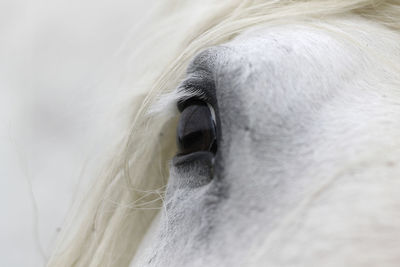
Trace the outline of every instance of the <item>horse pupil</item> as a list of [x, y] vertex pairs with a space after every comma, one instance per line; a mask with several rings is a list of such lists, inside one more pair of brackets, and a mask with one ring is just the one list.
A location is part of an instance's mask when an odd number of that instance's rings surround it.
[[179, 155], [184, 155], [199, 151], [209, 151], [215, 153], [216, 151], [216, 133], [215, 124], [212, 118], [212, 115], [208, 106], [203, 102], [196, 102], [186, 107], [183, 111], [182, 111], [177, 130], [177, 140]]

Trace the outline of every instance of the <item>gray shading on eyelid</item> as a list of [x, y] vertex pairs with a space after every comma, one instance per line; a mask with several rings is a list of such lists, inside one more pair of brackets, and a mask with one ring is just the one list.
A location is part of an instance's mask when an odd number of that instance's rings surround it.
[[189, 94], [183, 94], [184, 98], [178, 100], [178, 108], [181, 112], [182, 103], [191, 98], [195, 98], [199, 100], [202, 100], [212, 105], [214, 109], [218, 109], [216, 93], [217, 88], [216, 81], [216, 73], [219, 65], [223, 63], [227, 57], [227, 51], [231, 52], [229, 48], [221, 46], [217, 46], [208, 48], [196, 55], [189, 65], [187, 69], [186, 77], [182, 83], [178, 86], [177, 91], [187, 93]]

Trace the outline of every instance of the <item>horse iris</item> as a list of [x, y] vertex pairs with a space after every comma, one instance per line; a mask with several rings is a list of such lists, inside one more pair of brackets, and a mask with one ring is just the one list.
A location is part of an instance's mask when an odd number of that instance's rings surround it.
[[200, 151], [209, 151], [215, 154], [216, 150], [216, 128], [212, 113], [208, 105], [204, 102], [196, 101], [185, 107], [181, 114], [177, 130], [177, 140], [179, 155], [184, 155]]

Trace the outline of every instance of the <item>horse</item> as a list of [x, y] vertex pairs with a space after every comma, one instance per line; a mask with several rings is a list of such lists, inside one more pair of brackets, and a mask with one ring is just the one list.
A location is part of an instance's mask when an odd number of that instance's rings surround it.
[[129, 129], [117, 149], [78, 207], [78, 211], [64, 228], [47, 266], [175, 266], [399, 266], [400, 259], [400, 74], [400, 2], [395, 0], [299, 1], [209, 1], [200, 2], [166, 1], [151, 16], [148, 32], [159, 30], [135, 55], [144, 59], [142, 72], [136, 70], [137, 84], [145, 93], [134, 98]]

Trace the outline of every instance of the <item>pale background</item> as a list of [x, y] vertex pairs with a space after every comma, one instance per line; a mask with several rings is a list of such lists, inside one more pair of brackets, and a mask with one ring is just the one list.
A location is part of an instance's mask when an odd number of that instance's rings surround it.
[[114, 120], [121, 98], [130, 89], [116, 75], [130, 75], [125, 72], [128, 55], [121, 51], [127, 51], [127, 39], [138, 18], [144, 14], [142, 6], [151, 2], [146, 0], [0, 0], [0, 211], [0, 266], [8, 267], [43, 266], [77, 189], [83, 167], [90, 173], [97, 155], [102, 155], [110, 144], [109, 139], [118, 128], [118, 121]]

